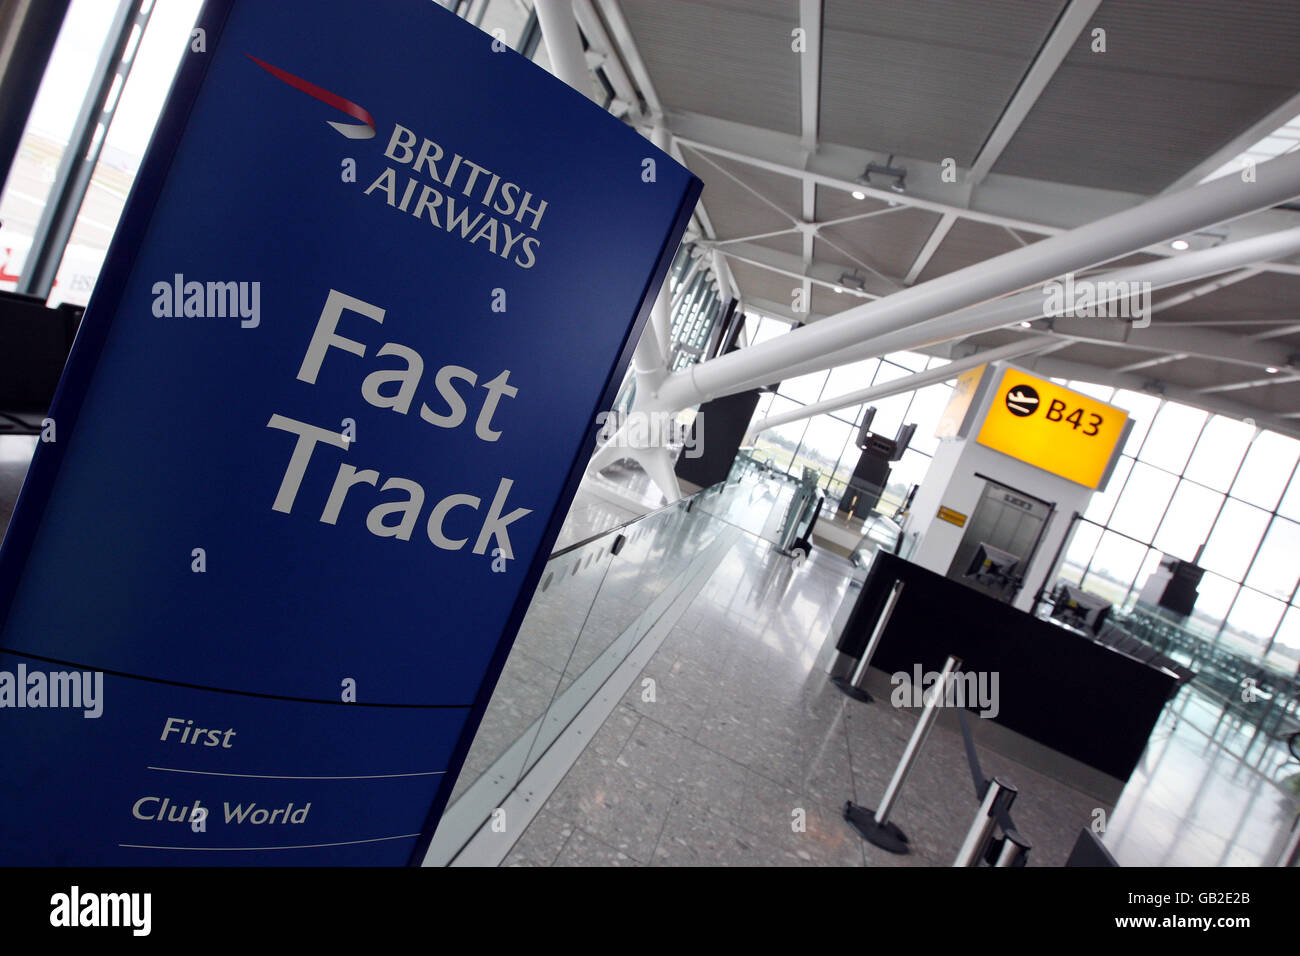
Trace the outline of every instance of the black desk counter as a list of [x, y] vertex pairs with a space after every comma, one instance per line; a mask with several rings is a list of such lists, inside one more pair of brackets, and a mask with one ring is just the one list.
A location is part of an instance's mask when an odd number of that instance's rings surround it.
[[1031, 615], [896, 556], [877, 551], [859, 597], [839, 639], [837, 649], [848, 657], [860, 658], [896, 580], [904, 581], [904, 587], [870, 665], [887, 673], [912, 672], [919, 663], [923, 673], [940, 671], [950, 654], [963, 660], [963, 672], [998, 672], [999, 701], [994, 722], [1116, 778], [1126, 781], [1138, 762], [1152, 730], [1177, 682], [1174, 675], [1126, 656], [1088, 638]]

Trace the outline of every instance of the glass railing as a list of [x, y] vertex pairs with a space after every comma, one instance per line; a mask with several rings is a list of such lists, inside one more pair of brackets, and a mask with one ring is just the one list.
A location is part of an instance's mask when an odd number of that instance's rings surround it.
[[683, 593], [693, 579], [712, 570], [712, 549], [745, 534], [773, 541], [774, 526], [792, 492], [790, 484], [768, 473], [735, 471], [727, 481], [560, 550], [549, 559], [456, 784], [425, 864], [447, 864], [504, 802]]

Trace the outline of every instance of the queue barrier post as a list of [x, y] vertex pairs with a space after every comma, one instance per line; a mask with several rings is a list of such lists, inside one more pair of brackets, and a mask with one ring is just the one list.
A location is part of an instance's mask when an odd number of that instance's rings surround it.
[[878, 808], [873, 811], [847, 801], [843, 816], [865, 840], [894, 854], [906, 854], [910, 851], [908, 838], [899, 827], [888, 820], [895, 803], [945, 700], [948, 696], [953, 676], [963, 666], [960, 659], [949, 656], [925, 703], [924, 709], [908, 742]]
[[850, 677], [846, 679], [842, 677], [833, 678], [832, 683], [848, 696], [865, 703], [870, 703], [873, 699], [863, 686], [870, 663], [896, 608], [904, 588], [904, 580], [896, 579], [866, 646]]
[[995, 777], [990, 781], [976, 815], [954, 862], [953, 867], [977, 867], [984, 859], [1000, 816], [1005, 816], [1017, 794], [1016, 787]]
[[993, 863], [994, 867], [1021, 867], [1026, 865], [1027, 859], [1031, 846], [1025, 838], [1016, 831], [1012, 830], [1007, 832]]

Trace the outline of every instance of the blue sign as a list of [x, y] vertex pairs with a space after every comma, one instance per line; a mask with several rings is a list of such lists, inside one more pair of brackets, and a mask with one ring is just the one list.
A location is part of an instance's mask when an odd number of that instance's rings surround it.
[[431, 1], [221, 0], [207, 5], [118, 231], [52, 408], [54, 439], [39, 446], [0, 557], [0, 864], [403, 864], [419, 861], [441, 813], [592, 448], [595, 416], [609, 406], [701, 187], [690, 173], [577, 92]]

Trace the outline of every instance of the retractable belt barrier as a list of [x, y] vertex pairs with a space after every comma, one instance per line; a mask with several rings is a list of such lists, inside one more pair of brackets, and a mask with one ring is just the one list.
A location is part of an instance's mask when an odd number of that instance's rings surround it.
[[888, 817], [907, 777], [935, 721], [953, 676], [961, 667], [961, 660], [949, 655], [939, 677], [925, 702], [923, 713], [910, 738], [878, 808], [872, 811], [849, 802], [845, 805], [844, 816], [862, 837], [875, 845], [892, 853], [903, 854], [910, 852], [908, 838], [898, 826], [888, 821]]
[[[957, 715], [976, 798], [981, 805], [953, 865], [978, 867], [982, 861], [999, 868], [1024, 866], [1032, 846], [1017, 830], [1010, 814], [1010, 807], [1018, 792], [1014, 786], [996, 778], [989, 780], [983, 774], [964, 707], [957, 707]], [[910, 838], [888, 817], [938, 715], [939, 707], [949, 698], [953, 679], [962, 666], [962, 660], [949, 655], [937, 681], [926, 698], [922, 712], [878, 807], [874, 811], [847, 801], [842, 815], [865, 840], [892, 853], [905, 854], [910, 852]], [[901, 590], [896, 586], [882, 620], [886, 619]], [[878, 632], [863, 654], [862, 661], [869, 661]], [[847, 684], [854, 687], [858, 680], [852, 679]], [[884, 629], [878, 623], [877, 632]]]
[[[1032, 847], [1017, 830], [1010, 815], [1010, 807], [1018, 792], [1015, 787], [996, 778], [989, 780], [983, 776], [965, 708], [958, 707], [957, 715], [976, 796], [982, 803], [954, 866], [978, 866], [981, 858], [995, 866], [1024, 866], [1028, 852]], [[972, 847], [969, 856], [967, 851], [973, 835], [982, 831], [985, 837], [979, 847]], [[1002, 830], [1002, 838], [993, 837], [993, 824]]]

